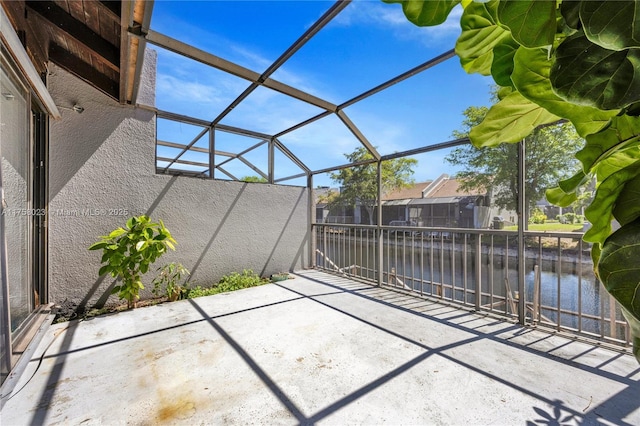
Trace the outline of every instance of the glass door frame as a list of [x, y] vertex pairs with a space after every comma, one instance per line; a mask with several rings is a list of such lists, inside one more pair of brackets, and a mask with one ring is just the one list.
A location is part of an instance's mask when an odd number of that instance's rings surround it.
[[[11, 311], [10, 286], [8, 274], [8, 253], [5, 215], [0, 216], [0, 293], [2, 297], [0, 308], [0, 322], [3, 350], [0, 358], [0, 384], [6, 379], [13, 368], [46, 317], [38, 314], [43, 311], [48, 300], [47, 271], [47, 224], [48, 186], [48, 116], [37, 102], [37, 98], [4, 45], [0, 42], [0, 65], [7, 76], [16, 84], [20, 85], [26, 95], [25, 115], [27, 128], [28, 162], [29, 171], [27, 180], [28, 196], [27, 206], [19, 206], [26, 209], [26, 226], [28, 230], [26, 235], [27, 253], [28, 258], [26, 264], [27, 282], [26, 286], [29, 314], [13, 331], [11, 321]], [[4, 198], [4, 172], [0, 165], [0, 195]], [[2, 204], [3, 211], [7, 206]]]

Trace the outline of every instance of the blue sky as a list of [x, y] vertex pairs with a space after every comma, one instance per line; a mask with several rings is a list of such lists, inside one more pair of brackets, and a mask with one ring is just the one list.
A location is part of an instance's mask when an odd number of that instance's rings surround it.
[[[448, 21], [435, 28], [419, 28], [408, 22], [397, 4], [390, 5], [377, 1], [354, 1], [270, 77], [336, 104], [342, 103], [452, 48], [459, 33], [459, 9], [454, 10]], [[324, 1], [156, 1], [150, 28], [255, 71], [261, 73], [310, 27], [333, 3]], [[460, 127], [463, 109], [472, 105], [489, 105], [489, 79], [478, 75], [467, 75], [454, 57], [344, 110], [382, 155], [450, 140], [452, 131]], [[250, 84], [246, 81], [156, 47], [158, 53], [157, 108], [211, 121]], [[221, 123], [270, 134], [277, 133], [319, 113], [320, 109], [271, 90], [261, 87], [223, 119]], [[283, 136], [280, 140], [313, 171], [345, 163], [344, 154], [361, 145], [336, 116], [332, 115], [307, 127]], [[445, 151], [420, 155], [414, 178], [418, 181], [433, 179], [443, 173], [452, 174], [456, 171], [443, 161]], [[187, 144], [200, 129], [190, 126], [159, 121], [158, 138]], [[216, 132], [216, 149], [237, 153], [255, 144], [258, 140]], [[301, 171], [279, 154], [276, 158], [276, 178], [294, 175]], [[264, 145], [245, 157], [266, 172], [267, 149]], [[226, 166], [237, 177], [256, 174], [237, 159]], [[207, 155], [194, 153], [183, 158], [203, 162]], [[317, 176], [314, 185], [331, 185], [326, 176]], [[303, 179], [288, 183], [304, 184]], [[204, 139], [198, 146], [207, 147]]]

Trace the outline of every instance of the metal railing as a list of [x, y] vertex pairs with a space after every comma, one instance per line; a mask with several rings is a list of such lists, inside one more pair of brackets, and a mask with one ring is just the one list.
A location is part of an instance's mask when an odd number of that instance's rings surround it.
[[[593, 272], [593, 266], [589, 252], [591, 246], [582, 241], [582, 233], [524, 231], [524, 274], [518, 272], [518, 236], [516, 231], [446, 228], [399, 227], [332, 224], [314, 224], [316, 253], [315, 268], [366, 280], [421, 296], [435, 298], [512, 318], [518, 320], [518, 305], [524, 304], [522, 323], [535, 324], [624, 346], [630, 345], [629, 329], [617, 303], [606, 291]], [[524, 277], [525, 286], [519, 286], [519, 277]], [[525, 288], [525, 294], [520, 294], [518, 288]]]

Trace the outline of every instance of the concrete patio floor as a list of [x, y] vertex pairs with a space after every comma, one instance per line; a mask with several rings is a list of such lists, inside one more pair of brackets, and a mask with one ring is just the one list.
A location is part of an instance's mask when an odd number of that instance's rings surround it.
[[0, 413], [0, 425], [81, 424], [314, 424], [422, 424], [463, 425], [640, 424], [640, 368], [632, 356], [429, 301], [408, 296], [316, 271], [304, 271], [287, 281], [231, 293], [147, 307], [84, 321], [51, 325]]

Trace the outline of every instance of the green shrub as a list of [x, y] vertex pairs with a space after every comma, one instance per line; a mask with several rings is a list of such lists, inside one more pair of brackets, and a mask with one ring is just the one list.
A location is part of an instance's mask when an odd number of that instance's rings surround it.
[[234, 272], [228, 275], [223, 276], [217, 284], [210, 288], [204, 288], [200, 286], [197, 286], [188, 290], [187, 295], [188, 298], [193, 298], [212, 295], [261, 285], [269, 282], [269, 281], [261, 278], [251, 270], [243, 270], [243, 273]]
[[241, 274], [236, 272], [223, 276], [217, 285], [221, 292], [226, 292], [260, 285], [264, 283], [265, 281], [251, 270], [245, 270]]
[[122, 281], [112, 289], [112, 295], [117, 293], [120, 298], [127, 300], [128, 308], [134, 308], [139, 295], [139, 291], [144, 288], [141, 279], [141, 275], [147, 272], [151, 264], [169, 248], [173, 250], [175, 241], [162, 221], [155, 223], [146, 215], [128, 219], [124, 228], [119, 227], [106, 236], [101, 236], [99, 241], [90, 246], [88, 250], [103, 250], [101, 261], [104, 265], [99, 270], [99, 276], [109, 273], [113, 277]]
[[[163, 292], [170, 301], [173, 301], [186, 298], [189, 290], [186, 280], [189, 275], [189, 271], [180, 263], [170, 263], [157, 269], [159, 272], [157, 277], [153, 280], [154, 288], [152, 291], [156, 296], [160, 296]], [[183, 276], [185, 276], [184, 282], [180, 282]]]
[[544, 224], [547, 219], [547, 216], [543, 213], [541, 209], [537, 208], [534, 208], [531, 212], [529, 220], [529, 223], [536, 224]]

